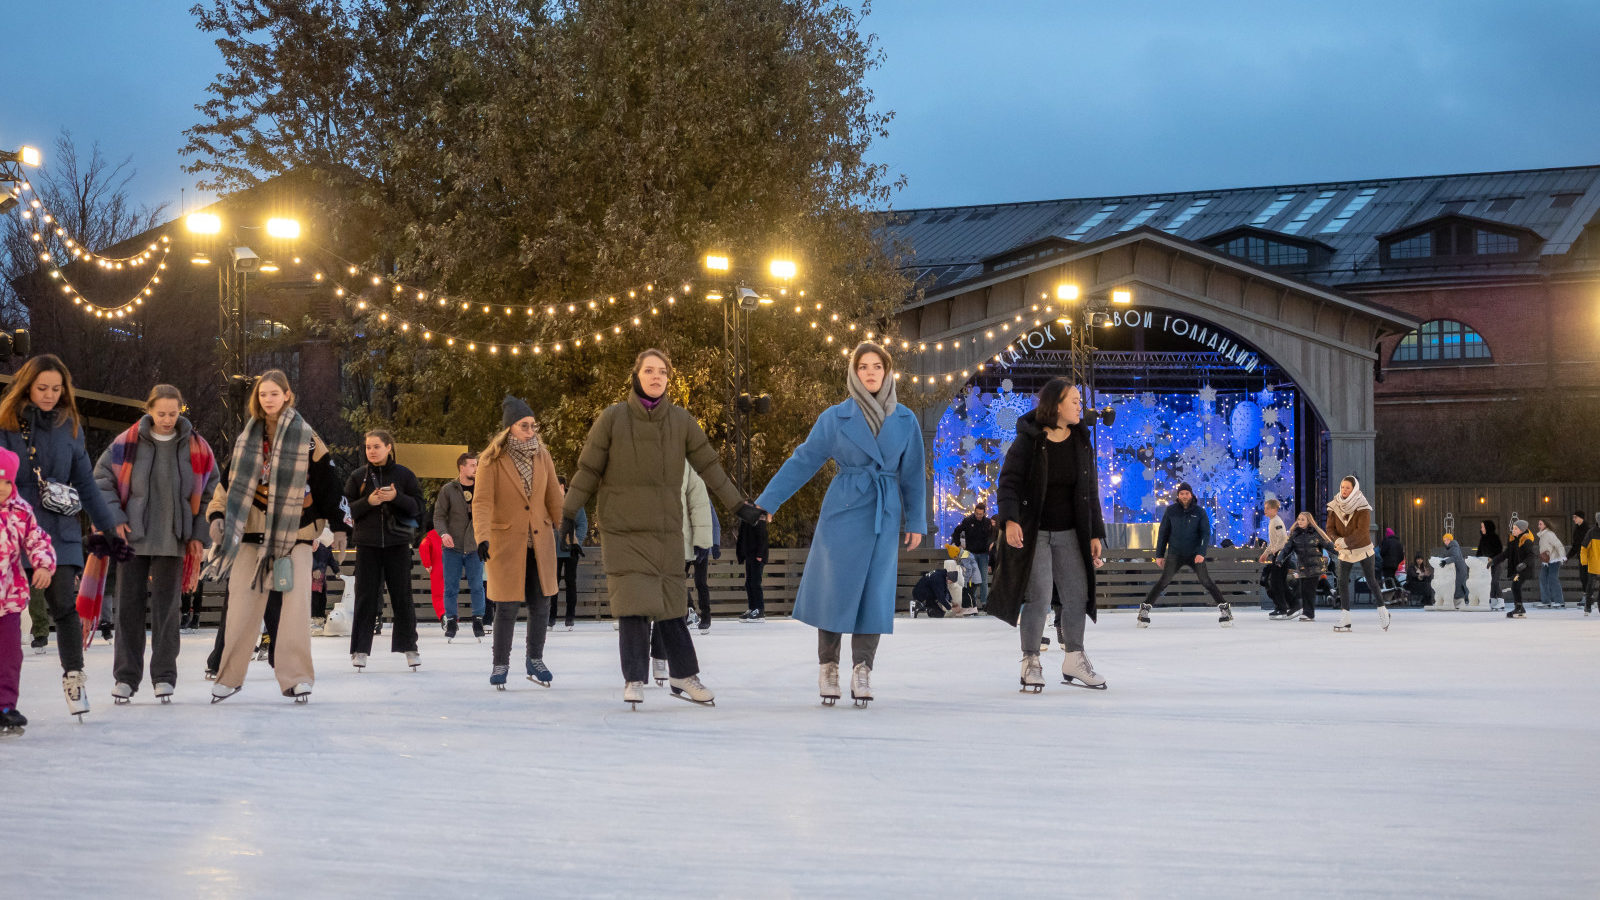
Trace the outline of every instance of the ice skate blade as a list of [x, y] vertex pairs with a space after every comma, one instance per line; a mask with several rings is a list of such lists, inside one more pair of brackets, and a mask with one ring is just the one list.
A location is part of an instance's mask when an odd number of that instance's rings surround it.
[[507, 687], [503, 684], [497, 684], [493, 686], [498, 690], [496, 691], [505, 691]]
[[703, 701], [696, 700], [685, 692], [677, 689], [673, 689], [672, 696], [690, 703], [703, 706], [715, 707], [715, 699]]
[[864, 698], [852, 696], [854, 707], [863, 709], [867, 708], [873, 698]]
[[1033, 693], [1037, 694], [1042, 692], [1043, 685], [1037, 684], [1030, 685], [1030, 684], [1023, 683], [1019, 693]]
[[0, 738], [9, 737], [21, 737], [25, 732], [25, 727], [5, 727], [0, 729]]
[[304, 705], [308, 703], [311, 695], [307, 694], [294, 697], [295, 704], [300, 705]]
[[213, 671], [208, 671], [204, 673], [204, 677], [206, 681], [215, 681], [217, 677], [217, 673]]
[[658, 687], [665, 685], [667, 679], [661, 678], [656, 678], [655, 681]]
[[1150, 627], [1150, 623], [1146, 621], [1139, 621], [1136, 626], [1141, 629]]
[[624, 701], [630, 705], [630, 711], [637, 712], [640, 704], [643, 701], [635, 701], [630, 700]]
[[131, 702], [131, 698], [113, 697], [114, 703], [116, 705], [129, 705]]
[[1231, 628], [1234, 624], [1233, 620], [1228, 620], [1219, 622], [1220, 627], [1227, 628]]
[[824, 706], [831, 707], [835, 705], [839, 698], [836, 696], [821, 696], [821, 704]]
[[1064, 676], [1061, 684], [1066, 685], [1073, 686], [1085, 689], [1105, 691], [1109, 685], [1103, 683], [1096, 685], [1079, 681], [1069, 676]]
[[85, 712], [75, 712], [71, 714], [76, 717], [79, 724], [83, 724], [83, 717], [87, 714], [86, 710]]
[[419, 671], [421, 663], [409, 666], [413, 672]]
[[1352, 628], [1351, 626], [1339, 626], [1335, 625], [1333, 629], [1334, 632], [1339, 633], [1347, 633], [1351, 632]]
[[541, 681], [532, 676], [526, 676], [529, 681], [547, 689], [552, 686], [552, 681]]

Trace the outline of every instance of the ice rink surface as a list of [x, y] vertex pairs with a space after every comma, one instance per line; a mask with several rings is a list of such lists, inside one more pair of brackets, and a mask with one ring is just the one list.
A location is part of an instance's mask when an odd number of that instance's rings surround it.
[[1270, 622], [1253, 609], [1224, 631], [1210, 611], [1162, 612], [1141, 632], [1128, 612], [1105, 613], [1088, 631], [1089, 655], [1111, 686], [1106, 693], [1059, 685], [1060, 649], [1044, 657], [1048, 685], [1041, 695], [1019, 694], [1017, 633], [996, 620], [899, 620], [880, 650], [871, 709], [821, 708], [816, 695], [815, 631], [786, 619], [752, 626], [722, 619], [697, 645], [716, 708], [694, 707], [651, 685], [638, 713], [622, 704], [616, 636], [608, 622], [550, 634], [546, 658], [556, 677], [548, 691], [514, 675], [507, 692], [489, 688], [490, 644], [444, 640], [435, 623], [422, 625], [423, 670], [410, 672], [381, 636], [365, 674], [349, 668], [345, 639], [313, 639], [319, 678], [309, 706], [281, 698], [265, 662], [253, 664], [243, 693], [214, 706], [201, 672], [211, 633], [185, 637], [176, 702], [158, 706], [146, 683], [129, 707], [111, 704], [111, 649], [97, 640], [86, 664], [93, 710], [82, 726], [65, 713], [55, 653], [26, 656], [20, 709], [32, 720], [25, 736], [0, 740], [0, 844], [6, 851], [5, 897], [682, 897], [936, 896], [1221, 897], [1260, 896], [1597, 897], [1600, 889], [1600, 617], [1533, 609], [1523, 622], [1482, 614], [1399, 611], [1386, 635], [1370, 610], [1358, 611], [1353, 634], [1334, 634], [1328, 611], [1314, 624]]

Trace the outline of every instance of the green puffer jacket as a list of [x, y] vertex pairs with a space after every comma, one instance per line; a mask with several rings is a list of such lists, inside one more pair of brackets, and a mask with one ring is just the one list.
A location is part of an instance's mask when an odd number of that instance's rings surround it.
[[659, 621], [686, 615], [683, 542], [683, 471], [686, 463], [699, 473], [709, 489], [731, 513], [742, 505], [743, 498], [722, 468], [715, 452], [693, 415], [665, 400], [649, 412], [631, 391], [627, 400], [603, 410], [590, 430], [563, 503], [563, 517], [574, 518], [592, 496], [598, 495], [596, 517], [611, 608], [613, 616], [647, 616]]

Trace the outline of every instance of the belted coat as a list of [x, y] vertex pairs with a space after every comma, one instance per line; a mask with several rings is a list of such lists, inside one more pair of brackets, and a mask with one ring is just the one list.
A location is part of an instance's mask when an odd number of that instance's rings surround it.
[[817, 628], [840, 633], [865, 634], [892, 634], [898, 578], [899, 545], [901, 533], [926, 534], [926, 476], [924, 446], [917, 417], [903, 405], [897, 405], [875, 437], [854, 398], [824, 410], [806, 439], [776, 473], [755, 503], [770, 512], [775, 511], [832, 459], [840, 466], [826, 493], [797, 594], [793, 617]]

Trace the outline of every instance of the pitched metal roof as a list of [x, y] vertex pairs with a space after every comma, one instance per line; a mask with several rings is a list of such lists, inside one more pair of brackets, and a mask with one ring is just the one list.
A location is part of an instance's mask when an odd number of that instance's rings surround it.
[[[904, 269], [928, 292], [983, 275], [985, 264], [1017, 248], [1053, 237], [1089, 243], [1143, 225], [1198, 242], [1242, 225], [1324, 243], [1334, 249], [1329, 265], [1301, 276], [1320, 285], [1348, 286], [1419, 277], [1416, 265], [1386, 272], [1379, 267], [1377, 238], [1451, 212], [1531, 231], [1545, 238], [1539, 256], [1547, 262], [1566, 254], [1586, 226], [1600, 218], [1600, 166], [1578, 167], [1271, 186], [889, 211], [881, 220], [886, 241], [905, 252]], [[1518, 261], [1435, 266], [1428, 276], [1536, 273], [1541, 262], [1524, 258]]]

